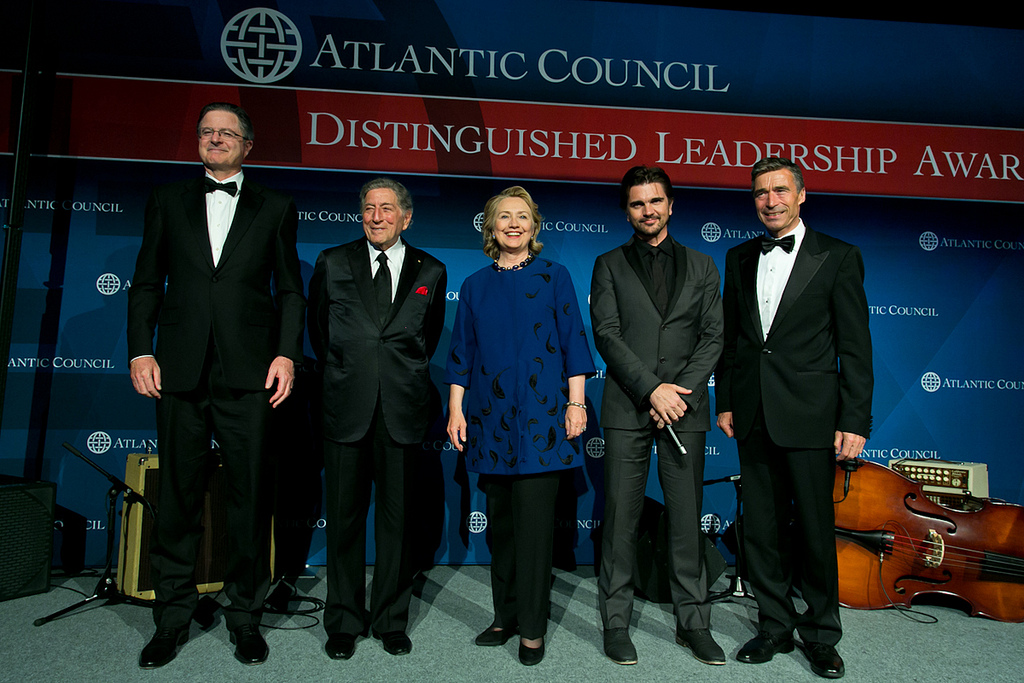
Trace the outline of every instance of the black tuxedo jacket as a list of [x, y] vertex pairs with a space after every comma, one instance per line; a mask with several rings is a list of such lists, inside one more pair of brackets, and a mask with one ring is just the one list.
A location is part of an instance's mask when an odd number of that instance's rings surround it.
[[431, 383], [428, 363], [437, 346], [444, 324], [447, 283], [446, 267], [434, 257], [406, 243], [406, 253], [393, 305], [383, 326], [379, 321], [366, 239], [362, 239], [325, 250], [318, 257], [310, 283], [309, 332], [313, 349], [324, 367], [323, 392], [323, 437], [343, 444], [357, 441], [368, 432], [379, 394], [387, 432], [399, 443], [410, 444], [422, 439], [430, 424]]
[[203, 176], [156, 188], [147, 202], [143, 239], [128, 300], [128, 358], [154, 354], [161, 368], [163, 391], [184, 392], [196, 388], [212, 334], [229, 387], [250, 391], [263, 390], [270, 365], [275, 357], [284, 356], [301, 363], [305, 299], [296, 245], [297, 214], [293, 199], [244, 178], [236, 210], [218, 265], [214, 267], [208, 231]]
[[593, 272], [590, 307], [595, 346], [606, 363], [609, 378], [604, 387], [600, 424], [606, 428], [639, 429], [651, 426], [649, 395], [660, 383], [669, 382], [691, 389], [693, 393], [682, 397], [691, 407], [676, 425], [677, 431], [709, 431], [710, 415], [707, 384], [721, 353], [723, 344], [723, 324], [719, 274], [712, 258], [674, 242], [675, 290], [663, 316], [655, 304], [652, 284], [634, 236], [627, 244], [598, 257]]
[[859, 248], [807, 228], [767, 339], [762, 332], [756, 297], [756, 273], [761, 252], [759, 237], [732, 248], [727, 252], [724, 290], [725, 348], [716, 376], [716, 412], [732, 412], [736, 438], [745, 438], [753, 424], [759, 404], [763, 407], [768, 433], [777, 445], [790, 448], [831, 448], [836, 430], [869, 437], [873, 383], [871, 342], [868, 325], [868, 308], [863, 286], [864, 268]]

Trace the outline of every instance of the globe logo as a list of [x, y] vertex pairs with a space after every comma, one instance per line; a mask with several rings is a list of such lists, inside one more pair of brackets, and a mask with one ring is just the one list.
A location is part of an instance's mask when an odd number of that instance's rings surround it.
[[701, 235], [705, 241], [714, 243], [722, 237], [722, 231], [719, 225], [713, 222], [708, 222], [703, 225], [701, 229]]
[[297, 66], [302, 50], [301, 39], [296, 25], [285, 15], [275, 10], [266, 8], [253, 8], [239, 13], [229, 20], [221, 35], [221, 50], [223, 59], [232, 72], [248, 82], [263, 84], [273, 83], [289, 75]]
[[467, 527], [470, 532], [476, 534], [484, 532], [487, 527], [487, 517], [483, 512], [477, 511], [472, 511], [467, 518]]
[[103, 296], [110, 296], [120, 291], [121, 283], [120, 278], [112, 273], [105, 273], [100, 275], [96, 282], [96, 288]]
[[716, 514], [710, 513], [702, 516], [700, 525], [702, 532], [709, 534], [717, 534], [722, 527], [721, 518]]
[[939, 241], [937, 236], [934, 232], [926, 231], [919, 236], [919, 246], [926, 251], [932, 251], [938, 247]]
[[112, 447], [112, 439], [106, 432], [98, 431], [89, 435], [86, 442], [88, 450], [97, 455], [107, 452]]
[[482, 228], [484, 220], [484, 213], [480, 211], [474, 218], [473, 223], [474, 227], [478, 232], [482, 232]]
[[599, 437], [594, 437], [587, 441], [585, 448], [585, 451], [588, 456], [594, 458], [601, 458], [604, 456], [605, 448], [604, 450], [605, 443], [603, 439]]
[[708, 381], [708, 387], [715, 387], [715, 375], [716, 374], [712, 373]]
[[921, 386], [926, 392], [933, 393], [937, 391], [941, 386], [941, 379], [935, 372], [926, 372], [921, 379]]

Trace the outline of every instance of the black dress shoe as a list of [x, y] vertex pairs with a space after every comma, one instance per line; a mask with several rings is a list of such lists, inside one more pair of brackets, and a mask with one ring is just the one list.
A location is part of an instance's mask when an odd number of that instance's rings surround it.
[[628, 628], [615, 628], [604, 630], [604, 649], [606, 656], [616, 663], [622, 665], [629, 665], [636, 664], [638, 660], [636, 650], [632, 642], [628, 632]]
[[804, 643], [802, 649], [810, 664], [812, 671], [820, 677], [835, 679], [843, 677], [845, 670], [844, 662], [833, 646], [822, 643]]
[[157, 629], [156, 633], [142, 651], [139, 658], [139, 666], [144, 669], [154, 669], [164, 666], [175, 658], [179, 648], [188, 641], [188, 628], [161, 627]]
[[545, 647], [543, 641], [538, 648], [527, 647], [524, 643], [520, 642], [518, 653], [520, 662], [525, 666], [532, 666], [541, 662], [545, 653]]
[[490, 647], [501, 646], [518, 633], [518, 628], [500, 628], [496, 627], [492, 624], [475, 638], [475, 643], [477, 646]]
[[392, 655], [404, 655], [410, 653], [412, 645], [410, 639], [407, 634], [401, 631], [392, 631], [394, 632], [374, 633], [374, 637], [382, 641], [384, 650]]
[[237, 660], [248, 665], [255, 665], [263, 663], [268, 657], [269, 649], [257, 626], [250, 624], [245, 624], [232, 631], [230, 637], [230, 642], [236, 645], [234, 655]]
[[741, 648], [735, 659], [741, 662], [756, 664], [770, 661], [775, 654], [792, 652], [795, 646], [792, 637], [784, 637], [776, 636], [765, 631], [761, 631]]
[[355, 649], [356, 636], [349, 634], [342, 634], [338, 633], [329, 635], [325, 648], [327, 655], [333, 659], [350, 659], [354, 653]]
[[703, 663], [711, 665], [724, 665], [726, 661], [725, 654], [721, 647], [716, 643], [708, 629], [677, 630], [676, 641], [679, 645], [689, 648], [696, 659]]

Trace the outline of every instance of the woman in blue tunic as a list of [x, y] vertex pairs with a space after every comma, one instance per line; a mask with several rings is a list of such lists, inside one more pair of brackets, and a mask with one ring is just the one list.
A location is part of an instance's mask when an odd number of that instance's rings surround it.
[[528, 191], [516, 185], [491, 198], [485, 206], [483, 227], [484, 251], [495, 263], [469, 276], [462, 285], [444, 381], [450, 385], [448, 434], [454, 446], [466, 456], [467, 470], [480, 474], [481, 487], [485, 490], [493, 544], [491, 570], [494, 622], [475, 639], [478, 646], [498, 646], [520, 633], [519, 661], [528, 666], [542, 660], [549, 606], [555, 500], [561, 471], [583, 464], [579, 438], [586, 426], [585, 378], [595, 372], [575, 292], [568, 271], [559, 264], [537, 257], [543, 245], [536, 240], [542, 218]]

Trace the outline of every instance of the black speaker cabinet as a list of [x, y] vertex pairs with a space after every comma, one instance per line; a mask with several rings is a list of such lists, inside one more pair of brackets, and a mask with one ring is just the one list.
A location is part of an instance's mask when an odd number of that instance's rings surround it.
[[[141, 504], [125, 505], [122, 512], [122, 527], [118, 566], [117, 583], [119, 590], [124, 594], [147, 600], [155, 599], [149, 555], [150, 540], [153, 528], [153, 517]], [[217, 466], [212, 471], [206, 493], [202, 521], [204, 532], [198, 553], [195, 577], [199, 593], [217, 592], [222, 588], [226, 565], [225, 551], [227, 534], [223, 467]], [[159, 459], [157, 455], [133, 454], [128, 456], [125, 481], [130, 487], [144, 496], [158, 509]], [[273, 569], [273, 545], [271, 551], [271, 569]]]
[[0, 601], [44, 592], [50, 589], [50, 569], [53, 550], [54, 516], [56, 485], [50, 482], [33, 482], [13, 477], [0, 477]]

